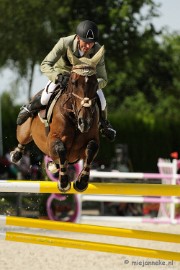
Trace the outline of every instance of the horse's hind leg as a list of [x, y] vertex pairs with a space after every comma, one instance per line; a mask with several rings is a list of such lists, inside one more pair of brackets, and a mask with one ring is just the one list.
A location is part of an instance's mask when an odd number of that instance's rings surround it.
[[31, 120], [32, 119], [28, 119], [25, 123], [20, 126], [17, 126], [17, 138], [18, 142], [19, 142], [17, 147], [10, 153], [11, 162], [16, 163], [18, 163], [22, 157], [23, 154], [25, 149], [25, 145], [31, 142], [32, 140], [32, 138], [30, 134]]
[[66, 192], [71, 189], [71, 185], [67, 172], [67, 166], [66, 153], [66, 149], [62, 141], [60, 140], [56, 140], [53, 144], [51, 150], [52, 148], [53, 153], [51, 154], [55, 154], [59, 156], [59, 163], [60, 167], [59, 174], [58, 189], [62, 192]]
[[92, 161], [93, 161], [97, 154], [99, 149], [99, 144], [94, 140], [90, 140], [88, 144], [86, 150], [86, 160], [85, 158], [83, 169], [80, 174], [77, 181], [73, 183], [74, 189], [79, 192], [81, 192], [85, 191], [88, 187], [89, 177], [90, 173], [90, 169]]

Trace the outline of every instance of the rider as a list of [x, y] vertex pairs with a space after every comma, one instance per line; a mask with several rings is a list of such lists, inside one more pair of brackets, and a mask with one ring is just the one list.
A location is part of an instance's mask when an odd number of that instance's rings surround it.
[[[67, 57], [67, 50], [68, 46], [70, 47], [76, 57], [80, 57], [84, 56], [88, 58], [92, 58], [97, 52], [101, 47], [98, 42], [98, 29], [97, 25], [93, 21], [85, 20], [78, 24], [76, 31], [77, 34], [66, 37], [61, 38], [50, 52], [45, 58], [41, 64], [41, 70], [49, 79], [49, 80], [41, 95], [36, 95], [32, 101], [28, 104], [22, 107], [17, 119], [17, 125], [21, 125], [30, 117], [31, 117], [47, 104], [54, 90], [60, 87], [62, 90], [66, 88], [69, 79], [69, 75], [72, 67]], [[107, 119], [107, 113], [106, 100], [103, 93], [102, 88], [106, 87], [107, 81], [107, 75], [103, 56], [96, 68], [96, 73], [98, 80], [98, 87], [97, 94], [99, 98], [100, 102], [101, 109], [100, 118], [100, 130], [103, 136], [105, 136], [111, 141], [115, 140], [116, 132], [112, 127]]]

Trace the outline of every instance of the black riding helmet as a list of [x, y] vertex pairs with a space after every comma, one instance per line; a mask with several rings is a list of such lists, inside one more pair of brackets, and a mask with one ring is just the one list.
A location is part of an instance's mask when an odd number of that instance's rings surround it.
[[94, 22], [87, 20], [80, 22], [76, 29], [76, 33], [80, 38], [81, 39], [86, 42], [94, 42], [98, 41], [98, 37], [99, 33], [97, 25]]

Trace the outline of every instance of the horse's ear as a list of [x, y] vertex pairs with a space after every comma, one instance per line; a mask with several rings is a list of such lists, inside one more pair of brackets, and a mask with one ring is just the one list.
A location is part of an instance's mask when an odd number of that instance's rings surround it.
[[91, 63], [95, 66], [98, 64], [104, 54], [105, 51], [104, 46], [104, 44], [98, 51], [91, 59]]
[[84, 63], [90, 66], [92, 66], [96, 67], [98, 63], [101, 59], [104, 54], [104, 46], [102, 46], [95, 55], [91, 58], [83, 57], [79, 59], [81, 62], [81, 64]]
[[96, 66], [101, 59], [104, 54], [104, 46], [102, 46], [95, 55], [91, 58], [84, 57], [80, 58], [78, 58], [75, 56], [70, 48], [71, 47], [68, 47], [67, 52], [67, 56], [70, 62], [73, 66], [78, 65], [86, 64], [92, 66], [96, 67]]
[[80, 64], [81, 64], [81, 61], [74, 55], [73, 54], [72, 49], [71, 51], [70, 47], [68, 47], [67, 52], [67, 56], [70, 62], [73, 66]]

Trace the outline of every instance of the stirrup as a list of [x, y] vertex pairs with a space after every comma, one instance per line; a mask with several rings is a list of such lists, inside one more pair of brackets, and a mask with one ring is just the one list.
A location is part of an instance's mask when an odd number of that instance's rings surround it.
[[106, 137], [108, 139], [112, 142], [115, 140], [116, 135], [116, 131], [112, 128], [104, 128], [100, 129], [100, 131], [102, 135], [102, 137]]
[[20, 109], [20, 113], [22, 110], [25, 110], [30, 113], [30, 111], [27, 107], [27, 105], [23, 105]]

